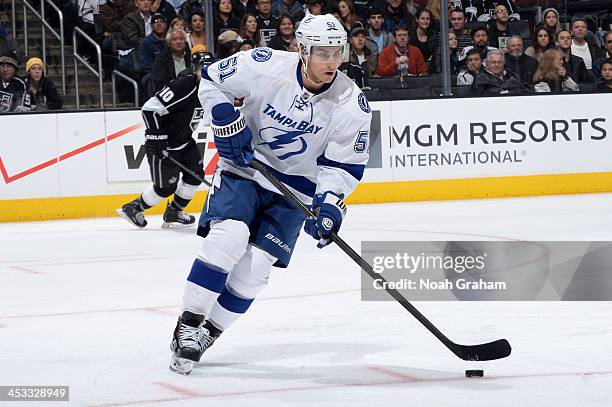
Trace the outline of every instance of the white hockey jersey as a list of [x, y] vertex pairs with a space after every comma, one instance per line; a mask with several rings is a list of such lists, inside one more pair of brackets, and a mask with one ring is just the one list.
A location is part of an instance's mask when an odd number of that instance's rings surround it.
[[[302, 200], [309, 202], [314, 194], [330, 191], [347, 196], [353, 191], [362, 177], [368, 158], [371, 110], [364, 94], [347, 76], [339, 71], [333, 81], [314, 94], [304, 89], [301, 74], [301, 62], [298, 54], [266, 48], [257, 48], [250, 51], [243, 51], [204, 68], [199, 88], [199, 97], [205, 112], [210, 112], [212, 107], [220, 103], [233, 102], [234, 98], [245, 98], [242, 112], [253, 135], [252, 142], [256, 158], [265, 163], [273, 174], [300, 196]], [[220, 159], [218, 170], [230, 171], [245, 178], [252, 179], [268, 190], [278, 192], [262, 175], [254, 170], [242, 168], [228, 160]]]

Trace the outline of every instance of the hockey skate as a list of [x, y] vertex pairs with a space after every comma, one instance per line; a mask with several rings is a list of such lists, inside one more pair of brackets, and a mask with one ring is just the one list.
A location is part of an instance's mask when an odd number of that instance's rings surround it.
[[186, 213], [181, 210], [177, 210], [169, 203], [163, 216], [164, 223], [162, 224], [162, 228], [166, 229], [174, 227], [187, 226], [193, 224], [195, 221], [195, 217]]
[[119, 216], [127, 221], [132, 224], [140, 228], [146, 227], [147, 223], [143, 213], [140, 209], [138, 204], [135, 200], [122, 206], [122, 208], [116, 210], [116, 212]]
[[204, 322], [204, 316], [192, 313], [188, 311], [184, 311], [181, 317], [179, 317], [173, 336], [171, 344], [171, 349], [173, 353], [170, 365], [170, 370], [180, 374], [186, 375], [190, 374], [193, 368], [193, 363], [199, 361], [205, 350], [209, 348], [222, 332], [221, 330], [215, 327], [208, 321]]

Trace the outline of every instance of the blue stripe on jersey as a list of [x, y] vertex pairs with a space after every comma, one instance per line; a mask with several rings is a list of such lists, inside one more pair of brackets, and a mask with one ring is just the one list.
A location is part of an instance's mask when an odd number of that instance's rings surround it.
[[187, 280], [209, 290], [217, 293], [221, 293], [225, 285], [228, 274], [216, 267], [208, 264], [199, 259], [196, 259], [193, 264]]
[[365, 165], [356, 164], [352, 164], [337, 162], [329, 159], [322, 155], [317, 158], [317, 165], [331, 167], [335, 168], [339, 168], [345, 171], [355, 178], [360, 181], [364, 175]]
[[207, 71], [208, 70], [208, 66], [203, 66], [201, 70], [201, 72], [202, 78], [203, 78], [207, 80], [212, 81], [212, 80]]
[[250, 306], [254, 299], [246, 299], [239, 297], [231, 292], [227, 287], [220, 295], [216, 301], [225, 309], [232, 312], [241, 314], [246, 312]]
[[274, 175], [278, 179], [285, 184], [305, 195], [313, 197], [316, 191], [316, 183], [313, 182], [302, 176], [292, 175], [282, 173], [275, 169], [269, 166], [264, 164], [268, 171]]

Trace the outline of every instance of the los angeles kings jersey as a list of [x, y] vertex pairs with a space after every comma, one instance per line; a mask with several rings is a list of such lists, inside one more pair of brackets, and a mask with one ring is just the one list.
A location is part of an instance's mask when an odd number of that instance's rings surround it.
[[[253, 135], [252, 145], [255, 151], [255, 157], [267, 165], [272, 173], [308, 203], [315, 193], [330, 191], [347, 196], [352, 192], [361, 179], [368, 160], [368, 146], [371, 116], [371, 110], [364, 93], [344, 74], [339, 71], [333, 81], [314, 94], [304, 88], [301, 74], [302, 64], [297, 53], [272, 50], [268, 48], [257, 48], [250, 51], [240, 52], [203, 69], [198, 93], [205, 112], [210, 112], [212, 107], [220, 103], [233, 102], [234, 98], [245, 98], [242, 112]], [[260, 174], [254, 170], [240, 167], [227, 160], [221, 159], [218, 168], [254, 180], [266, 189], [277, 192], [275, 188]]]

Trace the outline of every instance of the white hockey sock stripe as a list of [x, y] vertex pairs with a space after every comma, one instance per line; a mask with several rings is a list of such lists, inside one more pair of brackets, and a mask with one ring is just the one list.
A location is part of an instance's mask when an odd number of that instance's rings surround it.
[[155, 191], [153, 185], [149, 185], [143, 192], [142, 194], [142, 198], [145, 203], [150, 207], [152, 207], [160, 203], [164, 198], [158, 195]]

